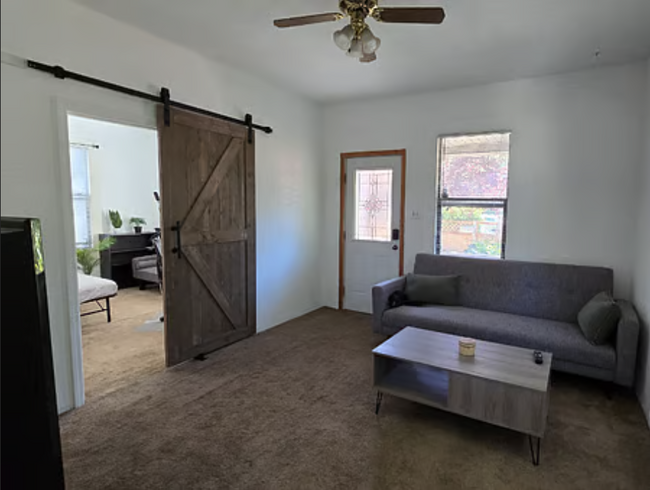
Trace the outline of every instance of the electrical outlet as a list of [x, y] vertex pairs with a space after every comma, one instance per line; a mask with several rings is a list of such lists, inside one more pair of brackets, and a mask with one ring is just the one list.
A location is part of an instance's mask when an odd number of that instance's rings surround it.
[[411, 219], [418, 220], [416, 219], [420, 219], [420, 214], [418, 210], [412, 210], [411, 213]]

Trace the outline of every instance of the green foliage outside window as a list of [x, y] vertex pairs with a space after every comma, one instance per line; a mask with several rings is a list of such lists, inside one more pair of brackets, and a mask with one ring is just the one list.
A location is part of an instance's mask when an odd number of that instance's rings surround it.
[[479, 255], [499, 257], [501, 256], [501, 247], [500, 243], [496, 242], [488, 241], [476, 241], [469, 245], [465, 252], [466, 254]]
[[442, 207], [442, 216], [443, 220], [464, 221], [481, 221], [485, 210], [481, 208], [470, 207]]

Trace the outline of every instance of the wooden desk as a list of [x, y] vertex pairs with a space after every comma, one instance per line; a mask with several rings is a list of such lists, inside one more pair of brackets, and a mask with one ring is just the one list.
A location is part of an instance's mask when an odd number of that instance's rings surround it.
[[133, 258], [142, 256], [155, 254], [151, 241], [154, 232], [143, 232], [139, 234], [134, 233], [114, 234], [99, 234], [100, 240], [109, 237], [114, 237], [117, 241], [112, 247], [100, 253], [100, 261], [101, 276], [108, 279], [111, 279], [117, 283], [119, 288], [133, 287], [138, 285], [138, 281], [133, 278], [131, 262]]

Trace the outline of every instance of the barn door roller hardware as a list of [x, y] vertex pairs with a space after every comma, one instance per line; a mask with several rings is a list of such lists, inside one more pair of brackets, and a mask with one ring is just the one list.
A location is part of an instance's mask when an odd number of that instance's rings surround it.
[[163, 104], [164, 108], [164, 116], [165, 124], [169, 126], [170, 120], [170, 108], [172, 107], [214, 118], [240, 125], [246, 126], [249, 130], [248, 137], [250, 142], [252, 142], [252, 130], [258, 130], [268, 134], [272, 133], [272, 128], [268, 126], [264, 126], [252, 123], [252, 116], [248, 113], [245, 120], [240, 119], [214, 112], [170, 99], [170, 91], [166, 88], [161, 89], [161, 93], [157, 95], [152, 94], [81, 74], [69, 71], [61, 66], [57, 66], [49, 65], [32, 60], [27, 60], [27, 66], [32, 69], [51, 74], [59, 79], [70, 79], [109, 90], [157, 103]]

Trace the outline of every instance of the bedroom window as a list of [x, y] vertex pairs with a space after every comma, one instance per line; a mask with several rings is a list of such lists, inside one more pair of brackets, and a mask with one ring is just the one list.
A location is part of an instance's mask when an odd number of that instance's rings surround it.
[[491, 258], [504, 258], [508, 188], [508, 173], [510, 146], [510, 132], [494, 132], [490, 133], [444, 136], [438, 137], [437, 212], [435, 242], [435, 254]]
[[90, 187], [89, 164], [89, 153], [88, 148], [72, 145], [70, 147], [72, 190], [76, 248], [84, 248], [92, 246], [92, 240], [90, 206]]

